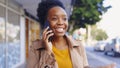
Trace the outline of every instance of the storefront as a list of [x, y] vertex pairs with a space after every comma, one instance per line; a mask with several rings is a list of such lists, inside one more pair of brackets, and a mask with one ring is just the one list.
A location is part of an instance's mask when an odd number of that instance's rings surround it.
[[23, 9], [19, 7], [19, 5], [13, 2], [11, 1], [13, 0], [0, 0], [0, 68], [12, 68], [20, 65], [25, 62], [25, 17], [22, 15], [24, 14], [22, 10]]
[[[33, 12], [33, 16], [37, 17], [36, 16], [36, 11], [35, 6], [37, 9], [37, 4], [42, 0], [36, 1], [30, 0], [29, 2], [26, 0], [0, 0], [0, 68], [25, 68], [25, 64], [27, 60], [28, 56], [28, 53], [29, 47], [31, 44], [31, 42], [35, 40], [40, 38], [40, 35], [41, 31], [39, 23], [33, 18], [30, 17], [30, 16], [25, 13], [24, 9], [32, 10], [30, 11], [31, 15]], [[71, 7], [67, 4], [64, 4], [69, 8]], [[34, 3], [36, 4], [32, 5], [30, 4], [34, 2]], [[25, 1], [26, 3], [23, 2]], [[29, 7], [30, 6], [32, 7]]]
[[26, 40], [26, 44], [25, 42], [26, 46], [26, 59], [27, 61], [29, 47], [31, 45], [32, 41], [37, 40], [35, 39], [40, 39], [40, 29], [41, 31], [39, 23], [36, 21], [28, 17], [27, 16], [25, 20], [25, 24], [26, 32], [25, 30], [26, 34], [25, 32], [26, 36], [25, 34]]
[[0, 68], [14, 68], [24, 66], [21, 68], [25, 67], [25, 63], [27, 59], [28, 55], [28, 51], [29, 47], [30, 46], [32, 41], [36, 39], [39, 39], [40, 32], [40, 28], [39, 23], [31, 18], [30, 18], [26, 16], [25, 15], [23, 10], [21, 6], [17, 3], [12, 0], [0, 0]]

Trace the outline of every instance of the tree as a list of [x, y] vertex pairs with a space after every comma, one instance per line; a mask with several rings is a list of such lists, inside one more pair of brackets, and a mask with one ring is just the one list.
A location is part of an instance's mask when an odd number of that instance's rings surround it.
[[108, 37], [106, 33], [104, 33], [106, 32], [100, 29], [96, 30], [95, 33], [96, 34], [95, 36], [93, 32], [92, 35], [93, 33], [92, 37], [94, 37], [94, 39], [99, 41], [102, 40], [106, 40]]
[[91, 29], [91, 36], [93, 40], [98, 40], [96, 41], [105, 40], [109, 37], [108, 36], [105, 31], [101, 30], [103, 29], [98, 29], [96, 25], [93, 25]]
[[71, 32], [78, 28], [82, 27], [85, 28], [88, 26], [86, 25], [92, 25], [96, 24], [96, 22], [100, 21], [101, 17], [100, 19], [100, 14], [101, 16], [104, 10], [105, 12], [108, 8], [107, 6], [107, 8], [103, 6], [103, 0], [76, 0], [74, 6], [73, 7], [73, 11], [71, 16], [70, 17], [70, 25], [71, 23], [69, 31]]

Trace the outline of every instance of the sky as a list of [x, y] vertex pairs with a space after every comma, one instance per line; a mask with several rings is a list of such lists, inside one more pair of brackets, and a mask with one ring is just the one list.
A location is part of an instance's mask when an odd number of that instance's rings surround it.
[[104, 2], [104, 6], [112, 5], [111, 6], [113, 7], [111, 8], [102, 16], [102, 20], [99, 22], [98, 27], [103, 29], [104, 30], [105, 30], [109, 37], [109, 38], [113, 38], [117, 36], [120, 36], [120, 0], [105, 0]]

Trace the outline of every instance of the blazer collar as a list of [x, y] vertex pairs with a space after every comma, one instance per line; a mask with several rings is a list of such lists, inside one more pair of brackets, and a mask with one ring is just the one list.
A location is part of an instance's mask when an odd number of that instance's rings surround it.
[[[78, 47], [80, 45], [80, 41], [77, 41], [72, 38], [72, 37], [65, 35], [65, 37], [70, 48]], [[38, 39], [32, 42], [37, 42], [37, 45], [33, 45], [34, 48], [37, 49], [44, 49], [45, 48], [44, 45], [40, 39], [38, 41]], [[52, 44], [53, 43], [49, 42], [50, 48], [52, 48]]]

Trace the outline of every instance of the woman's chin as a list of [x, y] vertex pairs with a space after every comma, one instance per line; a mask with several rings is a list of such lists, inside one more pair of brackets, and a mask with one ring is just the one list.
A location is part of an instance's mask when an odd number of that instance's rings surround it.
[[64, 36], [66, 34], [64, 33], [58, 33], [56, 34], [55, 35], [55, 36], [60, 37]]

